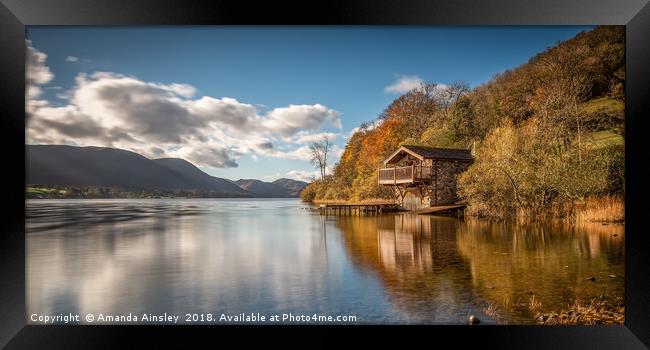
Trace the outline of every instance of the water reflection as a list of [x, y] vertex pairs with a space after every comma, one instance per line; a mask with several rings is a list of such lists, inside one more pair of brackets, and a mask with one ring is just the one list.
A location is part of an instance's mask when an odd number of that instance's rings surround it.
[[531, 297], [541, 304], [543, 310], [560, 310], [576, 299], [587, 301], [602, 296], [613, 305], [621, 304], [624, 291], [623, 225], [588, 224], [576, 227], [556, 224], [491, 223], [486, 221], [402, 214], [394, 216], [339, 219], [339, 224], [346, 241], [346, 246], [354, 262], [375, 273], [382, 280], [394, 303], [418, 321], [451, 322], [462, 320], [469, 312], [478, 314], [491, 303], [500, 309], [497, 317], [482, 315], [495, 321], [511, 323], [533, 323], [533, 316], [528, 307]]
[[460, 253], [469, 264], [472, 272], [472, 286], [480, 293], [502, 307], [520, 303], [522, 308], [514, 308], [512, 316], [515, 321], [523, 322], [531, 317], [526, 306], [533, 294], [543, 308], [549, 310], [563, 309], [575, 299], [586, 301], [603, 296], [613, 305], [621, 303], [624, 291], [623, 225], [588, 224], [575, 227], [559, 224], [536, 224], [490, 223], [474, 220], [467, 220], [460, 225], [458, 232], [458, 248]]
[[[238, 313], [258, 312], [268, 315], [273, 313], [357, 315], [361, 324], [394, 321], [390, 304], [377, 282], [353, 268], [342, 250], [328, 248], [342, 246], [337, 232], [325, 237], [323, 218], [301, 209], [299, 201], [277, 200], [211, 200], [161, 201], [38, 201], [28, 202], [27, 245], [27, 313], [109, 313], [113, 314], [144, 313]], [[112, 212], [130, 212], [132, 207], [139, 207], [149, 215], [132, 215], [130, 220], [104, 222], [96, 207]], [[201, 207], [201, 215], [170, 215], [182, 212], [188, 207]], [[90, 213], [98, 223], [89, 225], [87, 220], [76, 221], [78, 213]], [[167, 206], [163, 214], [152, 209], [160, 205]], [[48, 229], [39, 229], [46, 224], [50, 225]]]
[[346, 248], [355, 263], [372, 272], [382, 281], [395, 306], [413, 322], [420, 323], [466, 323], [468, 314], [480, 315], [482, 319], [491, 322], [481, 312], [486, 301], [471, 288], [471, 274], [469, 265], [458, 253], [456, 236], [460, 221], [452, 218], [422, 216], [406, 214], [392, 216], [340, 218], [339, 225], [345, 239]]
[[521, 307], [502, 308], [504, 319], [510, 323], [529, 323], [533, 321], [525, 305], [533, 294], [545, 307], [555, 308], [577, 297], [585, 300], [602, 295], [614, 303], [623, 296], [623, 227], [618, 225], [593, 225], [581, 227], [503, 223], [403, 214], [366, 217], [324, 217], [307, 210], [297, 200], [178, 200], [28, 201], [27, 206], [27, 314], [90, 313], [183, 313], [201, 312], [238, 314], [244, 312], [343, 315], [356, 315], [359, 323], [465, 323], [469, 313], [477, 315], [487, 324], [497, 321], [482, 313], [487, 304], [522, 303]]

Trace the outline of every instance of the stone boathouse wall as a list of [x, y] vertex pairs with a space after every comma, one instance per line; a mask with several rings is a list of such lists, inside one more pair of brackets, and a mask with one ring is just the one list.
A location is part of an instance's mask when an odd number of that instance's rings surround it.
[[402, 205], [406, 210], [414, 210], [427, 208], [432, 206], [453, 204], [458, 201], [457, 190], [457, 178], [462, 172], [466, 171], [472, 162], [453, 160], [427, 160], [429, 166], [433, 162], [434, 171], [437, 175], [435, 180], [431, 185], [429, 189], [430, 197], [426, 190], [422, 191], [417, 187], [413, 187], [409, 188]]

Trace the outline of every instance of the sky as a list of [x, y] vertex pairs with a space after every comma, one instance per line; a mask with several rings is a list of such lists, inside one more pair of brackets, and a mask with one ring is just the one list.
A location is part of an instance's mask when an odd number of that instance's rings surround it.
[[371, 27], [226, 27], [220, 26], [144, 27], [27, 26], [27, 122], [26, 139], [27, 144], [60, 144], [122, 148], [139, 153], [149, 158], [181, 157], [212, 175], [229, 179], [254, 178], [268, 181], [283, 177], [306, 180], [319, 173], [310, 162], [308, 148], [311, 142], [327, 137], [334, 144], [330, 166], [339, 158], [351, 133], [363, 122], [372, 122], [397, 97], [424, 82], [437, 83], [442, 87], [456, 81], [463, 81], [474, 87], [486, 82], [496, 74], [519, 66], [538, 53], [591, 28], [583, 26], [455, 27]]

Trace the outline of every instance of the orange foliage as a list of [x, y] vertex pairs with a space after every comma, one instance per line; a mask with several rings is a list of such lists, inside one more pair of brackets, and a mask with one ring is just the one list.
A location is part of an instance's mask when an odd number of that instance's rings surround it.
[[380, 165], [387, 155], [394, 151], [401, 140], [400, 129], [404, 123], [403, 119], [393, 118], [387, 118], [379, 127], [367, 133], [361, 142], [360, 154], [364, 156], [357, 159], [357, 169], [374, 169]]

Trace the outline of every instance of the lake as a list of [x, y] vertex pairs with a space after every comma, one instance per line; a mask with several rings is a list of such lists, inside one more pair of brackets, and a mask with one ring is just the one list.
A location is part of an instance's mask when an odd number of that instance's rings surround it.
[[[533, 297], [546, 310], [560, 311], [576, 298], [586, 302], [601, 297], [615, 305], [624, 302], [624, 226], [616, 224], [577, 225], [502, 222], [419, 215], [404, 213], [356, 217], [323, 216], [297, 199], [164, 199], [116, 200], [27, 200], [26, 205], [26, 293], [28, 321], [31, 314], [44, 315], [79, 314], [84, 325], [83, 315], [179, 315], [179, 323], [215, 323], [220, 316], [265, 315], [264, 325], [273, 315], [350, 316], [343, 324], [467, 324], [468, 314], [476, 315], [483, 323], [534, 324], [534, 316], [527, 306]], [[485, 310], [491, 304], [499, 309], [496, 315]], [[289, 318], [275, 323], [299, 323], [298, 319]], [[102, 323], [130, 323], [116, 318]], [[140, 319], [134, 323], [150, 323]]]

